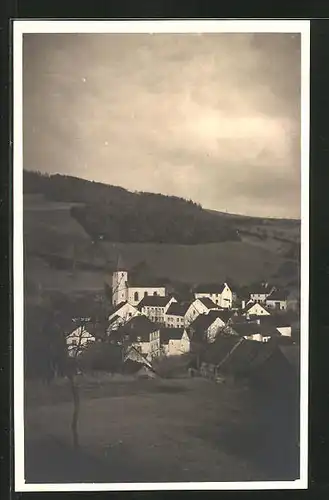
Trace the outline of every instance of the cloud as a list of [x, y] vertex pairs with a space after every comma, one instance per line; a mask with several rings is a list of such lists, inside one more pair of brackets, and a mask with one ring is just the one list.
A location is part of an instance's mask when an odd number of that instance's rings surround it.
[[145, 35], [61, 35], [38, 34], [24, 36], [24, 168], [65, 173], [123, 186], [129, 189], [159, 192], [192, 198], [206, 207], [260, 215], [300, 216], [300, 186], [299, 116], [300, 110], [300, 41], [288, 34], [269, 34]]

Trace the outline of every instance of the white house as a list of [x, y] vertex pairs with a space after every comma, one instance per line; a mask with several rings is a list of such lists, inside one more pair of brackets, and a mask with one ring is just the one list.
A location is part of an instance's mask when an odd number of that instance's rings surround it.
[[112, 340], [124, 346], [125, 350], [132, 346], [149, 360], [151, 360], [155, 357], [160, 355], [160, 336], [159, 325], [151, 321], [145, 316], [141, 314], [132, 318], [122, 326], [111, 334]]
[[175, 328], [182, 328], [187, 325], [185, 325], [185, 316], [186, 312], [190, 306], [190, 303], [180, 303], [172, 301], [167, 309], [164, 314], [165, 326]]
[[169, 308], [171, 304], [178, 301], [174, 297], [170, 297], [166, 296], [165, 297], [159, 296], [148, 296], [143, 298], [141, 302], [137, 305], [140, 312], [148, 317], [152, 321], [159, 323], [165, 323], [165, 315]]
[[119, 257], [119, 261], [117, 266], [117, 270], [113, 272], [112, 279], [112, 304], [115, 306], [122, 302], [127, 302], [136, 307], [144, 297], [151, 296], [166, 296], [166, 290], [164, 286], [160, 286], [154, 283], [142, 283], [142, 281], [129, 280], [128, 272], [126, 268], [122, 263], [122, 261]]
[[274, 289], [273, 287], [270, 287], [267, 283], [262, 285], [256, 286], [250, 290], [250, 298], [253, 302], [257, 302], [265, 304], [266, 300], [266, 299], [271, 293]]
[[70, 357], [74, 357], [81, 354], [82, 351], [92, 343], [95, 342], [96, 338], [86, 330], [85, 326], [80, 326], [76, 328], [76, 329], [66, 336], [66, 342], [68, 353]]
[[284, 290], [274, 290], [266, 299], [266, 303], [267, 307], [274, 309], [282, 310], [286, 310], [287, 309], [288, 301], [288, 297], [289, 293]]
[[217, 284], [199, 285], [195, 288], [194, 293], [195, 299], [199, 298], [206, 297], [212, 300], [218, 307], [223, 308], [231, 308], [233, 301], [233, 293], [231, 289], [227, 283], [223, 283], [218, 285]]
[[219, 306], [215, 303], [208, 297], [200, 297], [195, 299], [192, 303], [190, 303], [185, 313], [185, 325], [187, 326], [193, 321], [197, 318], [197, 316], [201, 314], [206, 314], [210, 312], [208, 311], [214, 310], [218, 310]]
[[177, 355], [181, 355], [190, 352], [190, 339], [186, 329], [184, 328], [160, 328], [160, 341], [162, 353], [167, 356]]
[[243, 316], [244, 315], [248, 317], [253, 316], [257, 316], [270, 315], [270, 313], [266, 308], [265, 306], [257, 302], [247, 305], [247, 306], [243, 312]]
[[141, 315], [141, 312], [135, 307], [127, 302], [123, 302], [118, 304], [112, 309], [108, 318], [108, 328], [107, 330], [109, 334], [112, 331], [117, 329], [132, 318], [136, 316]]

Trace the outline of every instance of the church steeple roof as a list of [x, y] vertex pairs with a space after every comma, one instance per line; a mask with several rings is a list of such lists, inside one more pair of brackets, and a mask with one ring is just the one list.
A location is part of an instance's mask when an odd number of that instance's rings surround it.
[[127, 268], [123, 260], [121, 253], [119, 253], [118, 256], [117, 262], [117, 266], [116, 270], [119, 271], [127, 271]]

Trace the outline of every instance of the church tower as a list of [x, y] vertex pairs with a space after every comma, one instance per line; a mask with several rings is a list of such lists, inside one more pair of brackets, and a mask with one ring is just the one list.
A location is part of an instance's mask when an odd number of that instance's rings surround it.
[[115, 306], [122, 302], [128, 301], [128, 272], [123, 262], [121, 255], [119, 255], [117, 265], [117, 269], [113, 272], [112, 279], [112, 305]]

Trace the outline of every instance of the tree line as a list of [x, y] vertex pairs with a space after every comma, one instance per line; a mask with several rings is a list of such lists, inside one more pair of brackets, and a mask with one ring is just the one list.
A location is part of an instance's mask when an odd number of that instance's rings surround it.
[[81, 203], [81, 206], [72, 206], [71, 215], [78, 221], [93, 240], [103, 240], [121, 242], [188, 244], [209, 243], [240, 240], [234, 224], [225, 219], [202, 208], [200, 204], [178, 197], [142, 192], [131, 192], [123, 188], [63, 175], [46, 175], [39, 172], [24, 171], [24, 192], [30, 194], [42, 193], [46, 199], [54, 201]]

